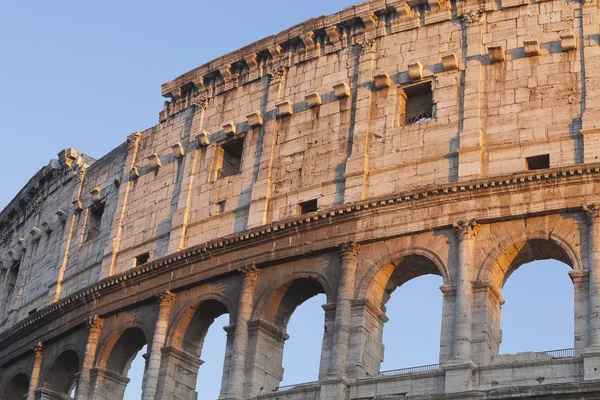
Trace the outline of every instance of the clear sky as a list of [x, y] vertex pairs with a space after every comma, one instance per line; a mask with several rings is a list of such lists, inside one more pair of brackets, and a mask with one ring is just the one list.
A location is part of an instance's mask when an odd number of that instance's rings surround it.
[[[67, 0], [33, 2], [24, 0], [0, 2], [0, 34], [2, 38], [0, 70], [0, 142], [2, 154], [0, 210], [8, 203], [32, 176], [63, 148], [73, 147], [94, 157], [100, 157], [124, 141], [128, 134], [155, 125], [164, 100], [160, 94], [160, 85], [195, 67], [266, 36], [274, 34], [312, 17], [333, 13], [353, 4], [355, 0], [284, 0], [174, 1], [139, 0], [121, 1], [107, 0], [94, 2]], [[519, 270], [509, 279], [503, 294], [506, 300], [503, 310], [504, 354], [527, 350], [544, 350], [573, 346], [573, 289], [567, 274], [568, 268], [556, 262], [537, 262]], [[382, 370], [437, 362], [441, 308], [440, 277], [423, 277], [410, 282], [395, 292], [387, 306], [389, 321], [384, 332], [386, 355]], [[285, 375], [282, 385], [316, 380], [323, 327], [323, 299], [320, 295], [299, 307], [290, 322], [284, 358]], [[200, 400], [214, 400], [218, 394], [226, 334], [220, 327], [228, 324], [227, 317], [221, 317], [210, 329], [206, 340], [198, 386]], [[139, 398], [143, 366], [141, 353], [132, 368], [127, 399]]]

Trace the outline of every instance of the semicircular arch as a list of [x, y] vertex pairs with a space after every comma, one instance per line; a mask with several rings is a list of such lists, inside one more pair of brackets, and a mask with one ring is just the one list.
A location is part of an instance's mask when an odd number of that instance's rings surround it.
[[[111, 329], [100, 343], [98, 347], [99, 349], [94, 365], [99, 368], [103, 368], [108, 369], [107, 364], [116, 345], [126, 332], [132, 332], [139, 331], [143, 337], [144, 344], [149, 344], [152, 339], [147, 327], [143, 324], [136, 321], [126, 324], [121, 324]], [[140, 350], [137, 348], [136, 352]]]

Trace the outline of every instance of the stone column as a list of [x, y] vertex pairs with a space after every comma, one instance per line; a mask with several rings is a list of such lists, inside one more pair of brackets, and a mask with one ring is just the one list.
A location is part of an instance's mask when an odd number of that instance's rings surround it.
[[471, 376], [475, 365], [471, 360], [472, 322], [473, 295], [472, 274], [474, 259], [474, 239], [478, 230], [476, 220], [465, 221], [461, 221], [453, 225], [458, 234], [458, 271], [456, 292], [454, 334], [453, 356], [452, 360], [442, 366], [446, 372], [445, 393], [453, 393], [465, 391], [470, 389]]
[[348, 356], [349, 335], [351, 318], [351, 302], [354, 293], [356, 269], [358, 261], [358, 253], [359, 245], [355, 243], [347, 243], [342, 246], [340, 250], [340, 258], [341, 264], [338, 288], [333, 341], [333, 357], [332, 366], [330, 372], [330, 377], [346, 377], [346, 363]]
[[30, 378], [29, 383], [29, 387], [28, 391], [27, 400], [35, 400], [35, 395], [39, 380], [40, 371], [42, 359], [43, 353], [42, 355], [43, 348], [42, 344], [43, 343], [39, 342], [34, 345], [33, 349], [34, 353], [34, 361]]
[[589, 305], [589, 272], [588, 268], [583, 270], [575, 270], [569, 271], [569, 275], [573, 283], [574, 293], [574, 356], [579, 357], [584, 352], [588, 344], [589, 318], [590, 313], [588, 309]]
[[75, 398], [77, 400], [84, 400], [89, 398], [90, 378], [90, 372], [93, 367], [100, 333], [103, 323], [103, 319], [96, 315], [90, 317], [85, 321], [88, 329], [88, 336], [86, 345], [78, 383]]
[[149, 356], [143, 391], [142, 399], [147, 400], [153, 400], [155, 397], [160, 369], [162, 349], [164, 346], [167, 334], [169, 316], [175, 295], [167, 290], [158, 295], [159, 303], [159, 307], [157, 319]]
[[475, 220], [470, 220], [472, 221], [455, 223], [453, 227], [457, 230], [458, 236], [458, 270], [457, 289], [455, 331], [454, 339], [453, 356], [453, 360], [471, 360], [471, 355], [472, 306], [473, 304], [473, 291], [471, 273], [473, 268], [474, 256], [474, 238], [477, 234], [478, 228]]
[[232, 357], [231, 355], [231, 370], [229, 384], [229, 388], [226, 394], [223, 398], [230, 399], [241, 399], [243, 394], [244, 374], [245, 369], [246, 357], [248, 350], [248, 321], [250, 320], [254, 303], [255, 291], [256, 285], [258, 280], [259, 272], [255, 265], [240, 270], [242, 277], [242, 284], [238, 306], [235, 328]]

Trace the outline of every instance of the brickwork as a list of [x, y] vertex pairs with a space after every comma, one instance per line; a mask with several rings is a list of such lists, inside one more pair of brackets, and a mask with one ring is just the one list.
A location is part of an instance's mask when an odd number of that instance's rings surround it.
[[[492, 0], [473, 2], [374, 0], [296, 26], [192, 70], [161, 86], [167, 100], [156, 127], [129, 135], [125, 142], [97, 161], [74, 149], [66, 149], [34, 176], [0, 215], [0, 397], [65, 398], [76, 387], [76, 398], [119, 399], [124, 395], [130, 359], [147, 344], [144, 399], [193, 399], [204, 337], [213, 320], [224, 313], [230, 317], [220, 398], [353, 399], [392, 398], [506, 398], [516, 391], [529, 398], [594, 398], [600, 391], [600, 294], [598, 213], [600, 132], [598, 4], [560, 1]], [[508, 276], [522, 264], [541, 258], [554, 258], [571, 266], [575, 301], [573, 351], [558, 355], [542, 353], [499, 355], [502, 288]], [[439, 365], [402, 373], [379, 374], [384, 354], [385, 305], [394, 289], [425, 273], [443, 277]], [[323, 345], [318, 382], [279, 391], [288, 320], [297, 306], [316, 294], [325, 293]]]

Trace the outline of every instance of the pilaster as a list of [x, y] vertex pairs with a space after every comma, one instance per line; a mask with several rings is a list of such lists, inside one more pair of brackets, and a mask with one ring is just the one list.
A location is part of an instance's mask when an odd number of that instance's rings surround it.
[[90, 380], [90, 372], [93, 367], [100, 333], [104, 321], [99, 316], [95, 315], [86, 319], [86, 324], [88, 331], [88, 336], [84, 353], [84, 356], [79, 377], [79, 381], [76, 392], [75, 397], [76, 400], [84, 400], [89, 398]]
[[43, 355], [43, 347], [41, 342], [39, 342], [34, 345], [32, 349], [34, 353], [34, 360], [29, 382], [29, 388], [27, 398], [27, 400], [32, 400], [36, 399], [36, 390], [39, 383], [40, 372]]

